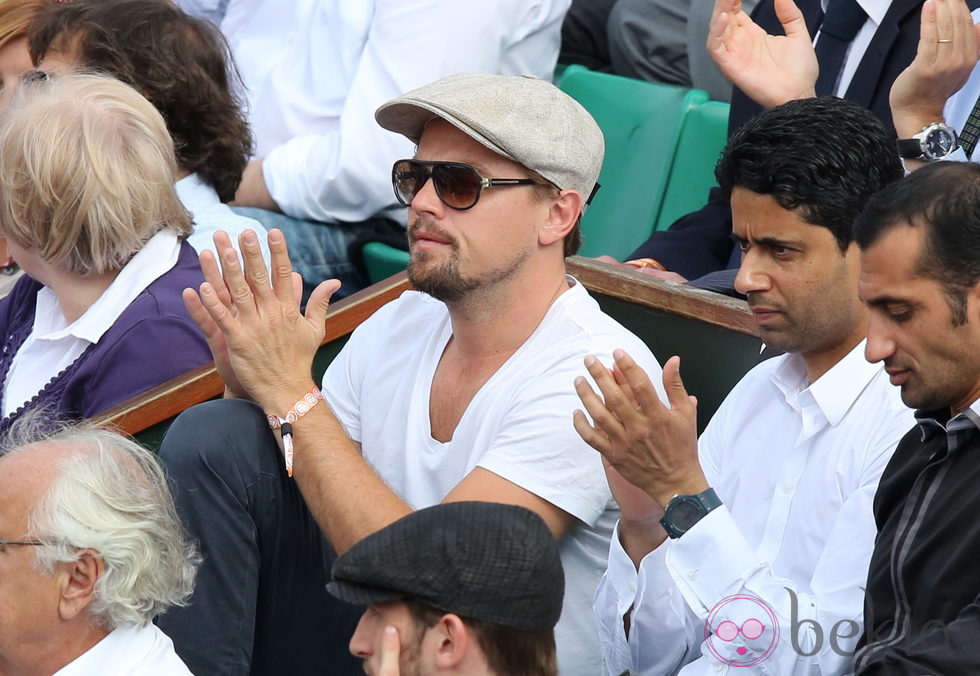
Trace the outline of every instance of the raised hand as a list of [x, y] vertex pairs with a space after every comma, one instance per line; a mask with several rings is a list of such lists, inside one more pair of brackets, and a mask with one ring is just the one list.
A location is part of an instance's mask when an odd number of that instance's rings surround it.
[[[189, 314], [203, 333], [211, 351], [217, 371], [225, 386], [224, 397], [247, 398], [246, 393], [235, 375], [231, 366], [224, 337], [217, 325], [202, 304], [197, 290], [189, 288], [183, 290], [182, 297]], [[221, 278], [220, 270], [213, 253], [209, 250], [204, 250], [199, 257], [200, 263], [205, 280], [213, 284]], [[216, 287], [219, 301], [232, 313], [237, 313], [223, 283]], [[220, 232], [224, 236], [227, 240], [227, 234]]]
[[801, 12], [792, 0], [775, 0], [774, 5], [777, 17], [784, 28], [785, 36], [771, 36], [757, 25], [741, 7], [740, 0], [716, 0], [707, 45], [708, 50], [725, 76], [756, 102], [768, 109], [792, 100], [814, 96], [819, 69], [811, 38]]
[[582, 411], [575, 411], [573, 418], [574, 427], [583, 439], [602, 454], [608, 463], [631, 484], [641, 489], [664, 508], [674, 494], [701, 492], [708, 487], [698, 461], [696, 431], [696, 399], [687, 393], [679, 374], [679, 357], [673, 357], [664, 365], [663, 380], [671, 408], [664, 405], [646, 373], [621, 349], [614, 353], [615, 362], [625, 386], [594, 357], [587, 357], [586, 364], [602, 395], [601, 399], [583, 377], [576, 378], [575, 389], [592, 419], [591, 425]]
[[980, 27], [974, 25], [969, 8], [964, 0], [927, 0], [922, 7], [920, 39], [915, 59], [898, 77], [893, 84], [889, 99], [896, 130], [900, 138], [908, 138], [933, 122], [943, 121], [943, 111], [947, 100], [967, 83], [980, 55]]
[[220, 274], [212, 256], [202, 255], [202, 266], [206, 280], [197, 292], [185, 290], [184, 299], [192, 316], [204, 332], [214, 355], [216, 364], [230, 394], [252, 398], [268, 412], [283, 413], [312, 386], [311, 371], [313, 358], [325, 332], [325, 319], [330, 297], [339, 287], [339, 282], [331, 279], [319, 285], [310, 298], [305, 316], [300, 313], [296, 286], [284, 237], [279, 230], [269, 232], [269, 245], [273, 272], [272, 277], [263, 261], [255, 232], [247, 231], [239, 238], [245, 269], [226, 234], [220, 232], [215, 239], [222, 265]]

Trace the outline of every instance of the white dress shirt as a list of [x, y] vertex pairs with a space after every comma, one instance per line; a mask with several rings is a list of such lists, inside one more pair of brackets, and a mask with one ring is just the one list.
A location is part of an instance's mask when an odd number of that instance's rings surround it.
[[380, 104], [400, 94], [456, 72], [530, 73], [551, 80], [560, 44], [560, 27], [571, 0], [488, 0], [479, 4], [457, 0], [302, 0], [231, 0], [221, 24], [248, 90], [249, 116], [257, 141], [256, 156], [264, 158], [263, 175], [271, 195], [287, 215], [320, 221], [360, 221], [396, 204], [390, 183], [390, 169], [395, 160], [413, 155], [413, 143], [376, 125], [374, 112]]
[[[608, 572], [598, 587], [595, 608], [607, 666], [612, 675], [631, 669], [642, 675], [732, 673], [801, 674], [840, 674], [848, 671], [852, 658], [833, 649], [829, 636], [839, 621], [836, 644], [842, 653], [853, 652], [860, 632], [867, 569], [876, 532], [871, 506], [880, 475], [901, 437], [914, 425], [913, 412], [905, 407], [881, 366], [865, 362], [863, 342], [809, 387], [802, 358], [789, 354], [762, 362], [745, 376], [724, 401], [699, 440], [699, 456], [705, 475], [724, 503], [677, 540], [668, 540], [643, 559], [638, 572], [621, 546], [617, 532], [612, 539]], [[726, 643], [713, 634], [724, 620], [731, 620], [739, 627], [752, 618], [761, 620], [766, 630], [754, 641], [741, 634]], [[629, 643], [624, 632], [623, 616], [633, 607]], [[818, 646], [813, 625], [805, 620], [818, 622], [823, 635]], [[752, 602], [729, 600], [740, 595], [751, 597]]]
[[236, 250], [240, 250], [238, 236], [248, 228], [256, 232], [264, 260], [270, 267], [270, 254], [268, 248], [266, 229], [256, 220], [237, 214], [229, 207], [221, 202], [217, 192], [197, 174], [191, 174], [178, 181], [175, 185], [177, 195], [184, 207], [191, 213], [194, 223], [194, 231], [187, 239], [188, 243], [199, 253], [205, 250], [210, 250], [218, 255], [212, 238], [217, 231], [222, 230], [228, 233]]
[[142, 627], [131, 625], [115, 629], [94, 646], [57, 672], [52, 676], [191, 676], [190, 671], [176, 653], [171, 639], [152, 623]]
[[68, 323], [52, 290], [46, 286], [38, 291], [33, 329], [13, 358], [4, 387], [3, 400], [3, 417], [8, 416], [29, 401], [52, 379], [73, 363], [90, 345], [95, 344], [139, 294], [176, 264], [180, 249], [180, 241], [173, 230], [166, 228], [152, 237], [130, 260], [100, 297], [74, 322]]

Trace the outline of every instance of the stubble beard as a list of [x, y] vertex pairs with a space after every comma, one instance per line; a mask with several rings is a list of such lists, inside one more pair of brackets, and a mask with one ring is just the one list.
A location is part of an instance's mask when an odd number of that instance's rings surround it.
[[453, 249], [449, 256], [442, 263], [432, 260], [436, 257], [430, 252], [420, 251], [413, 251], [407, 270], [409, 280], [415, 289], [446, 303], [457, 302], [480, 285], [477, 280], [464, 278], [460, 272], [458, 249], [452, 242]]
[[[448, 304], [457, 303], [474, 292], [511, 278], [529, 256], [530, 252], [521, 252], [505, 262], [501, 266], [487, 271], [482, 275], [466, 277], [461, 273], [460, 266], [459, 246], [456, 239], [429, 221], [423, 223], [418, 219], [408, 227], [408, 236], [411, 245], [415, 233], [422, 224], [425, 231], [446, 242], [451, 248], [450, 253], [415, 250], [411, 251], [411, 256], [407, 270], [409, 280], [415, 289]], [[446, 258], [441, 263], [438, 259], [440, 255]]]

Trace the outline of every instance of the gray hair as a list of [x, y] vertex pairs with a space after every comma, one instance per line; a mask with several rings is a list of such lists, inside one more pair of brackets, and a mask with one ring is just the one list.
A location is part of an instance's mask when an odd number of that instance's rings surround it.
[[44, 543], [37, 548], [35, 564], [42, 572], [51, 573], [58, 562], [76, 562], [84, 549], [94, 550], [104, 562], [105, 570], [96, 583], [94, 597], [88, 611], [94, 622], [111, 630], [123, 625], [145, 625], [170, 606], [185, 605], [193, 590], [194, 578], [201, 558], [178, 518], [163, 470], [154, 455], [134, 441], [115, 432], [84, 424], [54, 426], [39, 412], [21, 417], [4, 440], [0, 456], [44, 443], [70, 447], [72, 453], [60, 464], [60, 473], [29, 517], [29, 535]]

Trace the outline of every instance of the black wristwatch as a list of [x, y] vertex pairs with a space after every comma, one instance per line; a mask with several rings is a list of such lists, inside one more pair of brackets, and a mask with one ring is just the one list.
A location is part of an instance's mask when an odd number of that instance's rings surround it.
[[943, 123], [939, 122], [925, 126], [920, 132], [909, 139], [899, 139], [897, 143], [899, 155], [906, 159], [921, 159], [927, 161], [932, 161], [942, 159], [951, 154], [958, 146], [958, 138], [954, 129]]
[[674, 495], [666, 507], [665, 512], [660, 522], [669, 537], [675, 539], [680, 537], [687, 532], [699, 521], [711, 511], [723, 504], [712, 487], [700, 493], [695, 495]]

